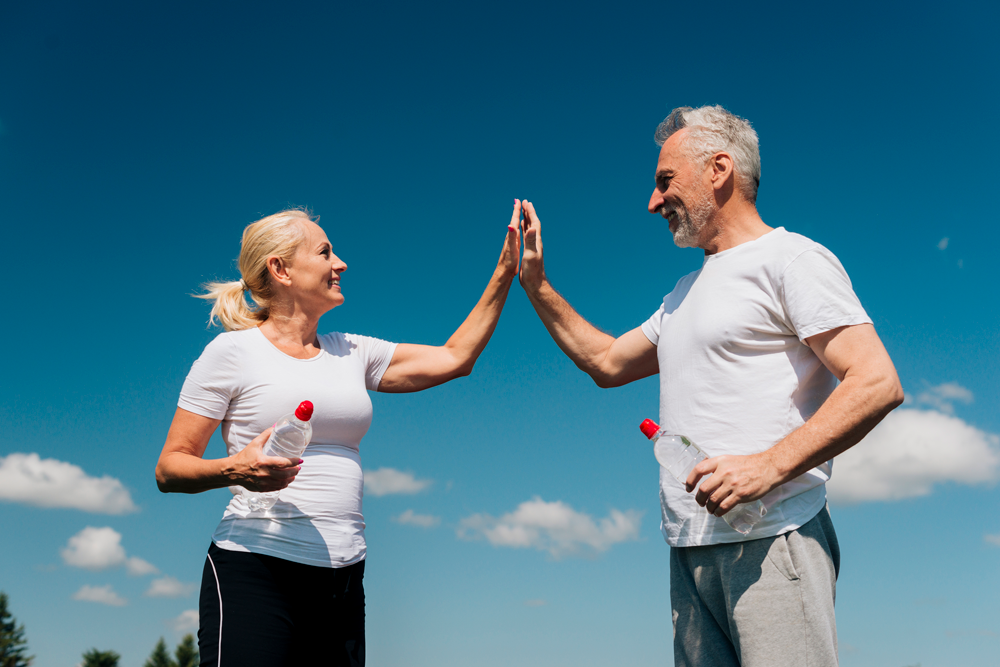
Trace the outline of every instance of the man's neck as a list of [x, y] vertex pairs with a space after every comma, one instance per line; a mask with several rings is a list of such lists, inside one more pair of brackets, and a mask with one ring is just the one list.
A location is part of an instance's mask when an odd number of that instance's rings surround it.
[[773, 230], [773, 228], [764, 223], [757, 211], [755, 206], [746, 202], [729, 200], [704, 227], [697, 247], [704, 249], [706, 255], [712, 255], [754, 240]]

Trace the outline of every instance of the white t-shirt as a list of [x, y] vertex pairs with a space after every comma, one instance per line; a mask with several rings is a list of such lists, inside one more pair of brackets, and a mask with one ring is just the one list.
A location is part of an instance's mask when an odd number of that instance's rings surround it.
[[206, 417], [222, 420], [222, 434], [229, 456], [241, 451], [249, 442], [307, 399], [314, 404], [312, 440], [302, 456], [303, 466], [293, 482], [280, 492], [278, 501], [270, 511], [250, 512], [237, 486], [229, 487], [234, 494], [212, 539], [222, 549], [269, 555], [300, 563], [324, 567], [343, 567], [364, 559], [366, 552], [362, 508], [363, 478], [358, 445], [372, 421], [372, 403], [365, 389], [376, 390], [395, 350], [396, 344], [360, 335], [332, 333], [319, 336], [320, 353], [309, 359], [296, 359], [278, 350], [258, 328], [220, 334], [208, 345], [187, 376], [180, 395], [178, 407]]
[[[803, 236], [778, 228], [754, 240], [706, 257], [702, 268], [681, 278], [654, 315], [642, 325], [642, 331], [657, 348], [660, 380], [660, 426], [671, 432], [688, 436], [710, 456], [751, 454], [765, 451], [801, 425], [820, 407], [837, 385], [837, 380], [802, 340], [841, 326], [871, 323], [838, 259], [827, 249]], [[831, 460], [774, 489], [762, 499], [769, 512], [746, 538], [696, 504], [692, 495], [665, 469], [660, 470], [661, 532], [671, 546], [697, 546], [771, 537], [799, 528], [826, 505], [825, 482], [831, 477]]]

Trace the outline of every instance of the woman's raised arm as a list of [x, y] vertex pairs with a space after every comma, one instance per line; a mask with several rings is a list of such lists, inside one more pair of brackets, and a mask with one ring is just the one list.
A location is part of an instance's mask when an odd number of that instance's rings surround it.
[[463, 323], [443, 346], [401, 344], [397, 346], [389, 366], [383, 375], [378, 390], [382, 392], [397, 393], [420, 391], [469, 374], [495, 329], [512, 283], [517, 275], [520, 250], [520, 226], [521, 202], [515, 199], [514, 209], [502, 252], [494, 273], [478, 303]]

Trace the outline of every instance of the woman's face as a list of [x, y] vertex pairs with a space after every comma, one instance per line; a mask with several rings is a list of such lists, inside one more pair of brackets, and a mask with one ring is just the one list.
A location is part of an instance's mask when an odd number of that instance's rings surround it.
[[304, 239], [297, 249], [294, 257], [288, 268], [288, 276], [291, 281], [290, 288], [296, 300], [305, 305], [315, 306], [325, 312], [343, 303], [344, 299], [340, 284], [340, 274], [347, 270], [347, 265], [332, 252], [332, 247], [323, 229], [311, 221], [301, 222], [304, 232]]

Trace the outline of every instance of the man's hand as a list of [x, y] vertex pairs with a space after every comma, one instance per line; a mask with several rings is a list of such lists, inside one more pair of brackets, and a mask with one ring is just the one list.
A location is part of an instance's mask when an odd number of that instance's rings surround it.
[[[765, 452], [752, 455], [726, 455], [709, 458], [695, 466], [686, 481], [686, 491], [691, 492], [698, 486], [694, 499], [710, 513], [720, 517], [724, 515], [739, 504], [751, 502], [760, 498], [780, 484], [780, 478]], [[697, 482], [705, 478], [700, 487]]]
[[545, 279], [540, 223], [532, 203], [525, 200], [523, 204], [524, 215], [521, 224], [524, 241], [524, 250], [519, 277], [520, 283], [527, 293], [536, 291]]

